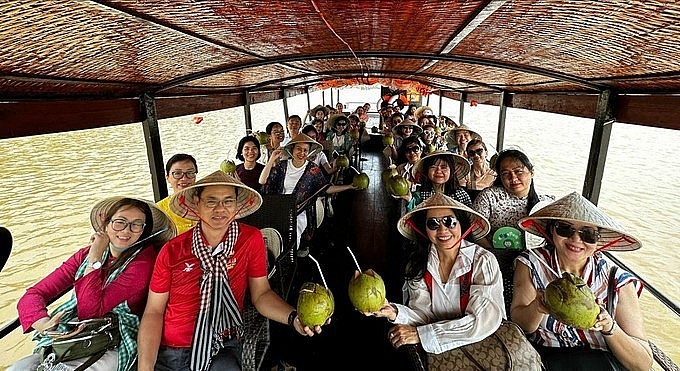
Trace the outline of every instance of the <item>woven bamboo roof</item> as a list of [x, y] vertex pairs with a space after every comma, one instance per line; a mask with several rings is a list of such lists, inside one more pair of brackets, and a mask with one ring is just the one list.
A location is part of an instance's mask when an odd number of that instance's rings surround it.
[[[243, 105], [247, 96], [251, 103], [281, 98], [336, 84], [408, 80], [451, 98], [497, 104], [502, 91], [508, 98], [509, 106], [594, 117], [598, 94], [608, 89], [617, 95], [617, 121], [680, 129], [680, 2], [630, 0], [440, 1], [332, 1], [328, 0], [244, 1], [173, 0], [157, 1], [118, 0], [13, 0], [0, 3], [0, 102], [0, 138], [140, 121], [139, 96], [155, 97], [159, 118]], [[54, 120], [45, 122], [45, 114], [53, 114]]]

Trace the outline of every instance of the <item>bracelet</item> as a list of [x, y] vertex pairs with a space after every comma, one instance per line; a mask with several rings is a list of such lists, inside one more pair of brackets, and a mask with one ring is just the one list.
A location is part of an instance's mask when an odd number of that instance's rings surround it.
[[294, 310], [289, 314], [288, 319], [288, 325], [294, 329], [295, 328], [294, 323], [294, 321], [298, 314], [297, 310]]
[[613, 335], [617, 327], [617, 324], [615, 320], [613, 318], [612, 320], [612, 325], [609, 331], [605, 331], [603, 330], [602, 329], [601, 334], [605, 336], [609, 336]]

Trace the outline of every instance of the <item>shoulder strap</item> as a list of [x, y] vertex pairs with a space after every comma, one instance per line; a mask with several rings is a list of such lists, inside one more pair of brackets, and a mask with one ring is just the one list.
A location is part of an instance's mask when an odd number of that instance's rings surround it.
[[[460, 302], [461, 312], [464, 313], [466, 308], [469, 301], [470, 293], [470, 289], [472, 277], [472, 269], [463, 275], [459, 278], [460, 288]], [[424, 274], [424, 279], [429, 292], [432, 293], [432, 276], [428, 270]]]
[[619, 268], [615, 265], [610, 268], [609, 275], [608, 283], [607, 298], [606, 309], [613, 318], [614, 315], [613, 310], [614, 296], [615, 288], [617, 283], [616, 277], [616, 273]]

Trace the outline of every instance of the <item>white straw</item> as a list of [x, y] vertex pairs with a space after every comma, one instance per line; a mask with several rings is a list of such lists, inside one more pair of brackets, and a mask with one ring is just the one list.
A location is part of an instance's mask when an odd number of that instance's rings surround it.
[[553, 273], [554, 273], [557, 278], [558, 278], [562, 277], [553, 269], [549, 266], [547, 262], [546, 262], [541, 258], [531, 249], [527, 249], [527, 251], [536, 257], [536, 259]]
[[316, 263], [314, 264], [316, 264], [325, 287], [328, 288], [328, 286], [325, 279], [318, 262], [310, 253], [308, 256], [308, 257]]
[[355, 256], [349, 246], [348, 244], [347, 249], [349, 252], [354, 261], [355, 264], [360, 273], [362, 272], [362, 271]]

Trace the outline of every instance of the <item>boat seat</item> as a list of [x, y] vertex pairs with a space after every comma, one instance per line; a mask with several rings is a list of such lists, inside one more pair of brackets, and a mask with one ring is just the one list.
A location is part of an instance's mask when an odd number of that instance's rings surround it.
[[[266, 352], [270, 344], [271, 340], [270, 328], [268, 319], [260, 314], [252, 304], [249, 293], [247, 292], [244, 302], [243, 316], [244, 330], [242, 341], [242, 361], [243, 370], [249, 370], [256, 371], [260, 369]], [[264, 241], [267, 248], [267, 256], [268, 278], [270, 278], [276, 274], [277, 268], [276, 262], [281, 253], [283, 241], [281, 234], [275, 229], [270, 227], [266, 227], [261, 229]]]
[[0, 272], [3, 268], [8, 259], [11, 253], [13, 242], [12, 236], [10, 231], [4, 227], [0, 227]]

